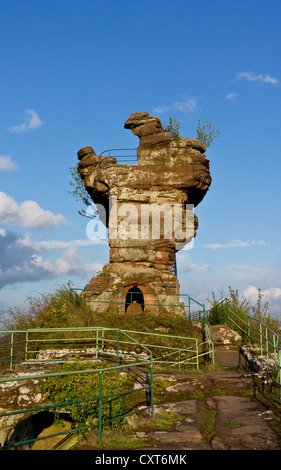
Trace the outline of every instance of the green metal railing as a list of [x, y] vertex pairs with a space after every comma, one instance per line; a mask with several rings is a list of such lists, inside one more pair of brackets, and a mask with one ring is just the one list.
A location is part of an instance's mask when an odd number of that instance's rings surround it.
[[[99, 374], [99, 392], [97, 396], [90, 397], [86, 400], [72, 401], [28, 409], [12, 411], [0, 414], [0, 419], [20, 414], [31, 413], [37, 413], [41, 411], [62, 408], [66, 406], [89, 401], [98, 401], [98, 418], [96, 424], [84, 426], [58, 433], [14, 443], [5, 443], [0, 449], [15, 447], [31, 444], [37, 440], [68, 434], [71, 434], [98, 426], [99, 440], [101, 440], [103, 427], [113, 421], [122, 419], [138, 412], [138, 409], [111, 419], [103, 420], [102, 415], [103, 406], [108, 400], [143, 391], [145, 394], [148, 412], [153, 416], [153, 360], [151, 351], [132, 337], [126, 332], [118, 329], [102, 328], [57, 328], [55, 329], [37, 329], [10, 331], [0, 331], [5, 337], [9, 334], [12, 342], [1, 344], [1, 347], [9, 347], [10, 352], [9, 363], [10, 367], [20, 362], [22, 366], [46, 363], [58, 364], [58, 362], [71, 361], [76, 362], [72, 354], [68, 358], [50, 359], [40, 360], [40, 352], [46, 352], [46, 348], [39, 350], [38, 345], [44, 346], [79, 343], [92, 343], [95, 351], [94, 360], [101, 358], [114, 361], [115, 365], [102, 369], [95, 369], [94, 364], [92, 369], [61, 372], [48, 372], [41, 374], [6, 376], [0, 378], [0, 384], [24, 381], [41, 381], [49, 377], [83, 374]], [[121, 393], [103, 395], [103, 381], [104, 373], [112, 370], [133, 375], [139, 386]], [[140, 351], [137, 356], [130, 351], [126, 351], [125, 356], [120, 344], [131, 344]], [[111, 352], [105, 356], [105, 342], [111, 345]], [[52, 337], [58, 333], [62, 334], [62, 337]], [[74, 332], [78, 333], [78, 337], [73, 337]], [[2, 356], [3, 363], [8, 357]], [[85, 334], [81, 339], [81, 333]], [[72, 336], [68, 337], [70, 332]], [[21, 338], [22, 334], [25, 339]]]
[[[173, 353], [171, 349], [166, 356], [162, 355], [162, 362], [165, 363], [173, 364], [173, 357], [178, 357], [177, 362], [183, 364], [192, 363], [191, 357], [193, 357], [193, 365], [199, 364], [199, 358], [203, 356], [207, 357], [214, 362], [214, 349], [213, 336], [204, 304], [199, 302], [187, 294], [172, 294], [153, 292], [149, 292], [141, 295], [150, 296], [156, 296], [156, 302], [151, 301], [151, 298], [147, 303], [144, 298], [142, 305], [144, 311], [154, 308], [180, 314], [184, 313], [186, 317], [189, 321], [197, 321], [203, 324], [203, 328], [206, 341], [200, 342], [192, 338], [185, 337], [185, 341], [189, 341], [193, 340], [194, 344], [187, 347], [177, 348]], [[99, 305], [100, 303], [105, 309], [116, 306], [120, 308], [120, 305], [124, 307], [124, 312], [132, 314], [133, 310], [133, 303], [134, 295], [139, 295], [140, 291], [129, 291], [89, 289], [70, 288], [70, 299], [77, 304], [80, 302], [88, 302]], [[114, 294], [115, 298], [120, 298], [120, 300], [107, 300], [98, 298], [94, 300], [84, 295], [85, 293], [99, 296], [102, 294]], [[157, 353], [153, 360], [160, 362], [160, 357]], [[152, 349], [155, 345], [143, 343], [148, 347]], [[162, 302], [157, 301], [158, 296], [163, 298]], [[135, 334], [137, 332], [130, 332]]]
[[[105, 370], [122, 370], [126, 372], [137, 374], [137, 380], [142, 386], [125, 393], [133, 393], [144, 390], [147, 398], [147, 409], [153, 416], [153, 366], [174, 368], [191, 367], [200, 370], [200, 360], [214, 360], [213, 340], [204, 306], [186, 294], [179, 297], [187, 299], [186, 306], [183, 302], [177, 305], [181, 307], [184, 305], [186, 316], [190, 321], [202, 321], [205, 334], [205, 340], [183, 336], [177, 336], [164, 333], [137, 331], [100, 327], [74, 328], [52, 328], [4, 331], [0, 331], [0, 360], [3, 368], [7, 367], [12, 370], [16, 365], [29, 366], [39, 364], [55, 364], [64, 362], [84, 359], [91, 355], [93, 361], [103, 359], [109, 362], [114, 362], [114, 366], [101, 370], [90, 369], [86, 371], [44, 374], [44, 379], [49, 376], [82, 373], [99, 373], [100, 391], [98, 396], [90, 397], [89, 400], [98, 400], [99, 406], [99, 418], [97, 424], [100, 439], [102, 439], [102, 427], [109, 422], [103, 422], [100, 418], [102, 414], [102, 404], [107, 400], [112, 399], [111, 395], [102, 396], [102, 375]], [[0, 415], [0, 419], [14, 414], [27, 413], [36, 413], [42, 410], [50, 410], [55, 407], [66, 406], [66, 402], [60, 404], [43, 406], [26, 410], [11, 411]], [[0, 377], [0, 385], [6, 382], [36, 380], [42, 379], [42, 375], [35, 375], [28, 376]], [[83, 289], [71, 289], [70, 296], [76, 302], [86, 301], [77, 292]], [[11, 444], [15, 447], [30, 444], [38, 439]], [[45, 438], [70, 434], [70, 430], [63, 432], [43, 437]], [[86, 429], [81, 427], [71, 430], [71, 434]], [[113, 419], [123, 419], [123, 415]], [[169, 303], [164, 306], [175, 306]], [[155, 305], [163, 307], [162, 303]], [[116, 303], [110, 301], [104, 303]], [[134, 410], [131, 414], [138, 412]]]
[[[137, 153], [136, 155], [137, 149], [135, 148], [126, 148], [124, 149], [109, 149], [102, 152], [99, 157], [99, 167], [103, 166], [102, 165], [103, 161], [102, 157], [105, 156], [112, 157], [116, 159], [117, 163], [130, 164], [138, 162], [137, 157]], [[125, 154], [124, 156], [123, 152], [128, 152], [129, 150], [132, 154]], [[107, 154], [109, 155], [104, 155]]]
[[[74, 301], [78, 305], [80, 301], [96, 304], [104, 304], [110, 306], [124, 306], [124, 312], [132, 313], [133, 307], [134, 296], [139, 296], [141, 292], [137, 291], [129, 291], [111, 290], [70, 288], [70, 299]], [[157, 301], [153, 302], [149, 301], [138, 302], [143, 308], [144, 310], [148, 310], [152, 307], [157, 307], [163, 309], [169, 310], [172, 308], [177, 309], [180, 314], [184, 308], [186, 317], [191, 321], [197, 317], [200, 322], [204, 318], [205, 306], [194, 299], [187, 294], [177, 294], [153, 292], [147, 292], [145, 293], [141, 293], [144, 296], [155, 296]], [[97, 299], [92, 299], [86, 294], [91, 293], [94, 295], [99, 296], [102, 294], [114, 294], [116, 299], [120, 298], [120, 300], [110, 300], [95, 298]], [[163, 301], [157, 302], [158, 296], [163, 297]], [[173, 297], [175, 300], [173, 303]], [[195, 310], [196, 307], [199, 310]]]
[[190, 303], [189, 306], [189, 313], [188, 317], [190, 321], [202, 323], [203, 331], [205, 342], [201, 343], [201, 346], [204, 352], [212, 362], [214, 365], [214, 339], [210, 323], [209, 321], [208, 312], [206, 312], [204, 305], [197, 302], [190, 298], [191, 300], [195, 302], [203, 308], [194, 312], [190, 312]]
[[274, 365], [275, 373], [276, 377], [272, 376], [272, 379], [281, 391], [281, 349], [279, 345], [279, 335], [270, 328], [263, 322], [243, 311], [233, 302], [228, 299], [223, 299], [223, 300], [210, 309], [207, 313], [208, 317], [212, 317], [221, 323], [223, 322], [236, 331], [241, 335], [243, 343], [249, 347], [254, 355], [264, 356], [269, 363], [270, 359]]
[[[7, 367], [12, 370], [18, 364], [30, 364], [38, 362], [62, 362], [67, 355], [67, 360], [75, 360], [77, 355], [86, 358], [90, 355], [97, 359], [102, 356], [115, 356], [118, 366], [120, 351], [135, 358], [137, 354], [144, 354], [143, 348], [149, 350], [152, 355], [154, 364], [160, 364], [171, 367], [194, 366], [199, 369], [200, 358], [212, 354], [212, 348], [210, 340], [201, 342], [198, 338], [140, 331], [124, 330], [120, 333], [115, 329], [99, 327], [90, 328], [65, 328], [35, 329], [11, 331], [2, 331], [0, 334], [5, 335], [5, 343], [0, 344], [2, 368]], [[55, 347], [56, 359], [52, 359], [52, 351]], [[117, 339], [113, 338], [116, 333]], [[122, 333], [123, 339], [119, 338]]]

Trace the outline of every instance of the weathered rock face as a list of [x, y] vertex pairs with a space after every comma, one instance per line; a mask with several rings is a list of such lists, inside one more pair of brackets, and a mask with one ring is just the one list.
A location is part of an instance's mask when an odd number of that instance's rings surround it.
[[[91, 146], [85, 147], [78, 151], [78, 171], [91, 198], [98, 207], [101, 219], [109, 229], [110, 261], [104, 268], [101, 274], [93, 278], [86, 287], [84, 295], [100, 302], [93, 304], [96, 310], [105, 310], [105, 306], [113, 307], [109, 302], [120, 302], [114, 308], [124, 313], [132, 302], [135, 310], [158, 310], [157, 304], [179, 305], [179, 284], [172, 270], [175, 260], [175, 254], [196, 235], [198, 221], [189, 205], [197, 206], [203, 199], [211, 183], [209, 168], [209, 161], [204, 154], [206, 147], [197, 140], [182, 137], [174, 138], [164, 130], [158, 117], [152, 116], [146, 112], [132, 113], [124, 127], [132, 130], [133, 134], [139, 137], [139, 146], [137, 150], [137, 163], [133, 165], [118, 164], [115, 158], [96, 155]], [[181, 307], [168, 309], [177, 313], [183, 311]], [[101, 292], [107, 290], [115, 293]], [[132, 290], [138, 294], [131, 294]]]

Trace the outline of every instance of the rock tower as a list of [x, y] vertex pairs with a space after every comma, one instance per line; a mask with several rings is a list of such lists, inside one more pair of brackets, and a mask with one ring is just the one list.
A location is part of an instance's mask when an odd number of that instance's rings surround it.
[[137, 112], [131, 114], [124, 127], [140, 138], [137, 150], [137, 164], [119, 164], [114, 157], [98, 156], [90, 146], [78, 150], [78, 171], [92, 200], [97, 206], [101, 220], [109, 228], [108, 235], [110, 250], [110, 259], [100, 274], [94, 277], [86, 286], [83, 294], [92, 304], [96, 311], [114, 310], [122, 313], [142, 310], [161, 311], [166, 310], [172, 313], [184, 313], [179, 300], [179, 283], [173, 271], [176, 253], [196, 235], [198, 222], [191, 205], [195, 207], [202, 201], [211, 183], [209, 161], [204, 154], [206, 147], [197, 140], [183, 137], [172, 137], [170, 133], [163, 129], [160, 119], [145, 112]]

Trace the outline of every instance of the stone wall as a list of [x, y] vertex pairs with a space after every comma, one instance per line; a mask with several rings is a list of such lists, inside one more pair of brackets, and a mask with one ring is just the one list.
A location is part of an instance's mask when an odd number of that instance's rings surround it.
[[4, 445], [9, 438], [11, 442], [16, 442], [17, 438], [13, 439], [13, 433], [17, 432], [21, 434], [21, 440], [28, 439], [32, 433], [32, 421], [34, 413], [30, 412], [23, 412], [26, 410], [35, 408], [49, 403], [41, 392], [39, 387], [42, 380], [39, 375], [44, 373], [45, 368], [34, 370], [32, 372], [38, 376], [35, 380], [29, 379], [24, 380], [24, 377], [30, 375], [30, 371], [15, 372], [8, 375], [12, 378], [17, 377], [20, 379], [0, 383], [0, 415], [6, 413], [24, 411], [21, 413], [8, 415], [6, 416], [0, 417], [0, 445]]

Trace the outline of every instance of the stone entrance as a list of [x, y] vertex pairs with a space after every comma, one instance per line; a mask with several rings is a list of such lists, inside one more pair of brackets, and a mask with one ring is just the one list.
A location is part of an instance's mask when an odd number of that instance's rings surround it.
[[125, 307], [125, 313], [140, 313], [144, 311], [145, 304], [144, 303], [144, 296], [142, 290], [136, 286], [134, 286], [128, 290], [126, 294]]

